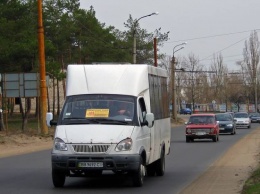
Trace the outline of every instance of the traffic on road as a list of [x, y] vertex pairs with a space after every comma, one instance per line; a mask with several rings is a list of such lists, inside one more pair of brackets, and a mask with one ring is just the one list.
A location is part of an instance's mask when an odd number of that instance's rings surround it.
[[[131, 179], [123, 174], [116, 174], [109, 172], [104, 172], [104, 176], [88, 177], [67, 178], [66, 183], [63, 188], [55, 188], [52, 183], [51, 166], [51, 150], [47, 150], [28, 154], [9, 157], [5, 158], [1, 158], [0, 162], [1, 170], [0, 183], [1, 181], [0, 193], [27, 194], [32, 194], [36, 193], [40, 194], [68, 192], [73, 193], [91, 193], [95, 194], [108, 193], [129, 193], [137, 192], [150, 194], [159, 192], [168, 194], [169, 193], [177, 194], [196, 179], [204, 172], [208, 169], [208, 167], [232, 146], [242, 138], [258, 127], [260, 123], [252, 123], [251, 128], [237, 128], [236, 135], [220, 134], [220, 141], [212, 144], [212, 140], [204, 139], [197, 139], [192, 143], [186, 143], [185, 132], [186, 125], [182, 125], [173, 127], [171, 133], [171, 152], [165, 159], [165, 175], [162, 177], [145, 177], [145, 184], [140, 188], [133, 187], [133, 183]], [[190, 115], [182, 115], [188, 119]]]

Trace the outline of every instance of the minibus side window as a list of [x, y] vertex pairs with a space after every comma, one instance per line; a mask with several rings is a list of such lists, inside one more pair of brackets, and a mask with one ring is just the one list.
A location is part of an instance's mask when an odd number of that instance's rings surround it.
[[145, 103], [143, 98], [140, 98], [138, 101], [138, 110], [139, 120], [142, 124], [145, 120], [145, 118], [147, 111], [146, 110]]

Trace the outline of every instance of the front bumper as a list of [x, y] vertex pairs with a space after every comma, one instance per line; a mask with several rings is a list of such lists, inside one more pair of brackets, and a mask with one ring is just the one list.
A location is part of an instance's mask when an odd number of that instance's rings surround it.
[[233, 128], [225, 128], [223, 129], [222, 129], [218, 132], [223, 133], [232, 133], [233, 132]]
[[190, 134], [186, 134], [186, 138], [187, 137], [191, 139], [212, 139], [217, 136], [215, 135], [217, 134], [210, 134], [200, 135]]
[[236, 124], [236, 128], [241, 127], [249, 127], [250, 125], [250, 123], [241, 123], [237, 122]]
[[251, 122], [254, 123], [260, 123], [260, 119], [251, 119]]
[[220, 126], [220, 128], [219, 133], [232, 133], [234, 130], [234, 126], [229, 126], [224, 125]]
[[[63, 171], [68, 173], [71, 169], [72, 171], [79, 170], [85, 171], [92, 170], [105, 170], [126, 171], [133, 171], [138, 170], [140, 163], [140, 155], [137, 154], [133, 155], [108, 155], [102, 154], [94, 155], [90, 154], [84, 155], [76, 155], [78, 154], [70, 155], [52, 154], [52, 168], [56, 170]], [[102, 163], [104, 167], [79, 167], [79, 162], [89, 162], [96, 163], [94, 162]]]

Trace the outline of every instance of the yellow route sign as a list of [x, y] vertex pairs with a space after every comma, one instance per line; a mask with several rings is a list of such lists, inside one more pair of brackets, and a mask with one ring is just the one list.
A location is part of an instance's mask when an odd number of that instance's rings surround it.
[[88, 109], [87, 108], [85, 117], [88, 118], [104, 117], [106, 118], [109, 117], [109, 109]]

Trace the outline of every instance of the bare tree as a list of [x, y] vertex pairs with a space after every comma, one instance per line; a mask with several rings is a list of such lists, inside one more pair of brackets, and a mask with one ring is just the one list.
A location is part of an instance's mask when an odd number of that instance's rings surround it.
[[210, 78], [212, 90], [214, 87], [213, 93], [213, 97], [218, 101], [216, 102], [222, 103], [226, 101], [226, 95], [223, 95], [223, 91], [225, 91], [226, 87], [225, 76], [228, 72], [228, 69], [226, 65], [224, 65], [223, 60], [221, 53], [217, 55], [218, 56], [213, 55], [213, 59], [212, 63], [210, 67], [210, 70], [215, 72], [214, 74], [210, 74]]
[[230, 74], [228, 78], [228, 82], [229, 86], [228, 90], [229, 90], [228, 100], [233, 103], [237, 106], [238, 110], [239, 111], [241, 103], [245, 103], [247, 98], [246, 91], [246, 87], [244, 80], [244, 74], [240, 73], [233, 73], [235, 74]]
[[258, 105], [257, 98], [258, 98], [257, 91], [257, 74], [259, 62], [260, 48], [260, 44], [258, 38], [257, 31], [253, 31], [250, 36], [249, 40], [246, 40], [245, 43], [245, 47], [243, 50], [244, 60], [241, 64], [248, 73], [249, 77], [251, 80], [252, 88], [252, 92], [254, 95], [254, 99], [256, 110], [258, 109]]
[[186, 70], [186, 86], [185, 95], [187, 96], [191, 103], [194, 111], [195, 109], [195, 105], [196, 101], [199, 97], [200, 92], [199, 92], [198, 88], [201, 86], [199, 86], [201, 83], [200, 78], [203, 77], [202, 71], [203, 67], [203, 66], [199, 64], [199, 58], [197, 57], [192, 53], [184, 60], [184, 66]]

